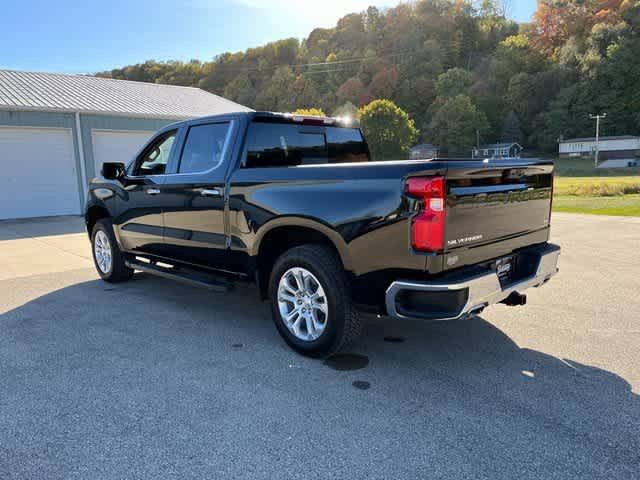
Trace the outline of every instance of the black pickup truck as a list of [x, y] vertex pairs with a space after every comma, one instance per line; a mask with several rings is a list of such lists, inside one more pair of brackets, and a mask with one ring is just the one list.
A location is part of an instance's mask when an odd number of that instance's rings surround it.
[[492, 304], [524, 305], [524, 290], [544, 284], [556, 273], [560, 247], [548, 243], [554, 167], [552, 161], [524, 159], [373, 161], [360, 129], [338, 119], [253, 112], [210, 117], [173, 124], [160, 130], [130, 163], [105, 163], [101, 177], [91, 182], [85, 217], [98, 274], [109, 283], [127, 280], [138, 270], [225, 291], [239, 281], [255, 281], [262, 298], [270, 300], [274, 322], [285, 341], [300, 353], [316, 356], [338, 351], [357, 338], [361, 328], [360, 311], [387, 315], [400, 322], [415, 319], [433, 321], [466, 319]]

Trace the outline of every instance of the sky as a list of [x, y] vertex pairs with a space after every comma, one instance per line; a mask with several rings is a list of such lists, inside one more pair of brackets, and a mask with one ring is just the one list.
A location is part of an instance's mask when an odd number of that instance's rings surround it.
[[[92, 73], [150, 60], [187, 60], [192, 59], [209, 60], [217, 54], [229, 51], [240, 51], [279, 39], [292, 37], [304, 38], [316, 27], [331, 27], [345, 14], [366, 9], [370, 3], [382, 8], [397, 5], [399, 0], [168, 0], [23, 0], [3, 2], [0, 35], [0, 68], [22, 70], [67, 73]], [[535, 8], [537, 0], [511, 0], [509, 13], [516, 21], [529, 21]]]

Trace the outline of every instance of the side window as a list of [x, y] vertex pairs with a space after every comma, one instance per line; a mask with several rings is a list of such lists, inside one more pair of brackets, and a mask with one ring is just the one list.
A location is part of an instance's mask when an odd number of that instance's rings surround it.
[[214, 124], [209, 124], [193, 126], [189, 128], [182, 153], [178, 173], [195, 173], [204, 172], [216, 168], [222, 163], [225, 144], [229, 130], [229, 123], [218, 123]]
[[311, 129], [299, 125], [255, 122], [250, 125], [248, 134], [246, 168], [287, 167], [314, 164], [324, 164], [328, 162], [328, 151], [324, 132], [320, 129]]
[[156, 175], [161, 175], [165, 173], [173, 144], [175, 140], [177, 131], [171, 131], [162, 136], [149, 146], [138, 159], [137, 166], [134, 172], [135, 176]]

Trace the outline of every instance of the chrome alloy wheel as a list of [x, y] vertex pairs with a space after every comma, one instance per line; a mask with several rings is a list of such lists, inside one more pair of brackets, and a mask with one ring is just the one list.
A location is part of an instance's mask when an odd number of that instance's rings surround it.
[[108, 237], [104, 231], [98, 230], [96, 233], [94, 240], [94, 253], [96, 262], [100, 270], [104, 274], [108, 274], [111, 268], [112, 262], [112, 255], [111, 246]]
[[313, 274], [304, 268], [295, 267], [288, 270], [282, 275], [278, 287], [278, 305], [281, 318], [291, 333], [301, 340], [310, 342], [319, 338], [326, 329], [328, 318], [328, 308], [327, 297], [321, 284]]

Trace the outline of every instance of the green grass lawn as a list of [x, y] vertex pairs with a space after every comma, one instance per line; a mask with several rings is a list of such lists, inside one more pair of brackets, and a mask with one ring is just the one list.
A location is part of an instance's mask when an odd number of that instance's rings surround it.
[[556, 175], [554, 187], [554, 211], [604, 215], [627, 216], [640, 216], [640, 168], [622, 169], [596, 169], [590, 161], [585, 159], [556, 160]]
[[636, 176], [591, 177], [565, 177], [557, 176], [555, 179], [555, 194], [559, 196], [565, 196], [606, 197], [640, 193], [640, 175]]
[[567, 196], [555, 196], [553, 203], [553, 210], [560, 212], [580, 213], [602, 215], [625, 216], [640, 216], [640, 194], [622, 195], [609, 197]]

